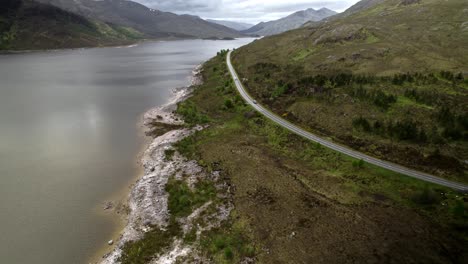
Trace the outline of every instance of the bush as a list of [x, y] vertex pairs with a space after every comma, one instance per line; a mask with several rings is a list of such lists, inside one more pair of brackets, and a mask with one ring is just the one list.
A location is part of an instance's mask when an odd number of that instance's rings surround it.
[[230, 109], [234, 108], [234, 104], [230, 99], [226, 99], [224, 102], [224, 106], [226, 109]]
[[353, 127], [360, 129], [366, 132], [370, 132], [372, 130], [371, 127], [371, 126], [368, 120], [362, 117], [360, 117], [358, 118], [353, 120]]
[[357, 161], [352, 161], [354, 162], [352, 164], [354, 168], [357, 168], [362, 169], [365, 165], [365, 161], [361, 159]]
[[228, 49], [222, 49], [221, 51], [217, 52], [217, 56], [224, 57], [228, 54], [230, 50]]
[[173, 149], [166, 149], [164, 152], [166, 162], [167, 161], [173, 160], [172, 159], [175, 153], [175, 150]]
[[122, 248], [122, 254], [119, 260], [122, 264], [144, 264], [148, 263], [153, 259], [156, 254], [161, 253], [165, 249], [170, 246], [174, 237], [180, 234], [181, 230], [179, 225], [175, 221], [171, 220], [168, 227], [165, 231], [156, 228], [149, 232], [145, 233], [144, 237], [140, 240], [136, 241], [130, 241], [126, 243]]
[[423, 191], [417, 194], [413, 197], [413, 201], [419, 204], [424, 205], [432, 205], [440, 202], [440, 198], [437, 193], [433, 190], [429, 188], [426, 187]]
[[209, 117], [199, 112], [195, 104], [191, 101], [184, 101], [179, 104], [176, 112], [183, 117], [185, 122], [190, 125], [203, 124], [208, 123], [209, 121]]
[[203, 181], [199, 182], [195, 185], [195, 190], [191, 190], [189, 186], [185, 182], [176, 180], [173, 178], [169, 180], [166, 186], [166, 190], [169, 194], [168, 204], [168, 208], [171, 214], [175, 217], [180, 217], [187, 216], [191, 214], [194, 208], [198, 207], [204, 204], [216, 196], [216, 189], [212, 182]]

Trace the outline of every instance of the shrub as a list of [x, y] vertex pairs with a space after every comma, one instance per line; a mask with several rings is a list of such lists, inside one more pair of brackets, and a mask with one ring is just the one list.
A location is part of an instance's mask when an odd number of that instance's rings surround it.
[[175, 153], [175, 150], [173, 149], [166, 149], [164, 152], [166, 162], [167, 161], [173, 160], [172, 159]]
[[205, 115], [199, 112], [199, 111], [195, 104], [191, 101], [184, 101], [179, 104], [177, 109], [177, 113], [182, 116], [187, 124], [191, 125], [200, 124], [204, 124], [209, 122], [209, 118]]
[[418, 193], [413, 197], [413, 201], [419, 204], [424, 205], [431, 205], [440, 202], [440, 198], [437, 193], [433, 190], [429, 188], [426, 187], [422, 192]]
[[353, 120], [353, 127], [360, 129], [366, 132], [370, 132], [371, 130], [371, 126], [368, 120], [361, 116], [361, 117], [358, 118]]
[[166, 190], [169, 194], [168, 204], [168, 208], [171, 213], [174, 217], [181, 217], [190, 215], [193, 209], [204, 204], [216, 196], [216, 189], [212, 182], [203, 181], [199, 182], [195, 185], [195, 190], [191, 190], [189, 186], [185, 182], [176, 180], [173, 178], [169, 180], [166, 186]]
[[360, 169], [364, 167], [365, 163], [365, 161], [361, 159], [357, 161], [353, 161], [352, 165], [354, 166], [352, 167], [358, 168]]
[[234, 104], [230, 99], [226, 99], [224, 102], [224, 106], [226, 109], [230, 109], [234, 108]]

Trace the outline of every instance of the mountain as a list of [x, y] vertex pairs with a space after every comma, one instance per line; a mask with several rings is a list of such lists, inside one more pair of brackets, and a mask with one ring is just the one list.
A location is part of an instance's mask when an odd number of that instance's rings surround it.
[[234, 30], [241, 31], [246, 30], [255, 25], [251, 24], [232, 21], [216, 20], [210, 19], [206, 19], [206, 21], [217, 24], [225, 26], [229, 28], [236, 29]]
[[44, 4], [29, 0], [10, 0], [3, 4], [0, 10], [0, 50], [50, 49], [63, 48], [70, 48], [113, 45], [129, 44], [143, 37], [143, 34], [133, 29], [93, 20], [88, 19], [84, 17], [47, 4]]
[[319, 23], [260, 39], [235, 51], [233, 55], [233, 62], [241, 78], [248, 79], [247, 87], [251, 95], [280, 115], [286, 114], [287, 118], [301, 126], [331, 138], [340, 143], [383, 159], [461, 182], [468, 182], [468, 151], [466, 143], [468, 139], [468, 114], [466, 105], [468, 101], [468, 2], [464, 0], [397, 0], [371, 1], [365, 0], [347, 10], [344, 15]]
[[308, 26], [313, 26], [318, 24], [327, 22], [333, 20], [346, 17], [351, 15], [362, 11], [384, 2], [386, 0], [363, 0], [361, 1], [360, 1], [343, 12], [328, 17], [320, 21], [311, 20], [305, 23], [303, 26], [307, 27]]
[[107, 23], [134, 28], [152, 38], [170, 37], [187, 38], [234, 38], [243, 36], [239, 32], [221, 25], [208, 22], [196, 16], [184, 15], [178, 15], [149, 8], [136, 2], [124, 0], [102, 0], [98, 1], [92, 0], [37, 0], [39, 1], [57, 6], [61, 8], [88, 18], [103, 21]]
[[278, 34], [290, 30], [298, 28], [308, 21], [319, 21], [330, 16], [337, 14], [335, 11], [330, 10], [326, 8], [315, 10], [311, 8], [306, 10], [296, 12], [284, 18], [278, 20], [267, 22], [262, 22], [247, 30], [241, 31], [244, 33], [253, 35], [257, 35], [266, 36]]

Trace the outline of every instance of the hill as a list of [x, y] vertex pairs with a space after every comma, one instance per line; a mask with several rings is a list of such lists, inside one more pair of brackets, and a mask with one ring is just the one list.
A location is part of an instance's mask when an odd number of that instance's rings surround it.
[[68, 48], [113, 45], [128, 44], [142, 38], [143, 34], [131, 28], [125, 27], [88, 19], [82, 16], [68, 12], [53, 6], [36, 2], [29, 0], [18, 1], [9, 1], [5, 4], [0, 12], [0, 50], [10, 50], [45, 49]]
[[277, 113], [285, 116], [292, 121], [317, 133], [366, 153], [407, 166], [459, 181], [468, 182], [467, 170], [468, 148], [468, 82], [466, 78], [468, 74], [468, 2], [461, 0], [446, 1], [440, 0], [388, 0], [384, 1], [366, 1], [357, 5], [360, 11], [348, 10], [345, 15], [326, 22], [258, 40], [234, 52], [234, 64], [241, 76], [247, 79], [246, 85], [253, 96]]
[[220, 25], [208, 22], [196, 16], [184, 15], [178, 15], [149, 8], [136, 2], [124, 0], [104, 0], [100, 1], [88, 0], [77, 0], [73, 1], [65, 0], [38, 0], [42, 2], [51, 4], [66, 10], [83, 16], [92, 19], [94, 19], [118, 25], [133, 28], [149, 36], [158, 38], [165, 37], [190, 38], [233, 38], [240, 37], [243, 35], [235, 30]]
[[244, 33], [254, 35], [268, 36], [278, 34], [294, 29], [301, 27], [305, 23], [309, 21], [319, 21], [325, 18], [336, 14], [336, 12], [325, 8], [318, 10], [310, 9], [299, 11], [281, 19], [273, 21], [267, 22], [262, 22], [256, 25], [249, 29], [242, 31]]
[[255, 25], [251, 24], [232, 21], [216, 20], [211, 19], [207, 19], [206, 21], [217, 24], [221, 25], [234, 29], [238, 31], [246, 30]]
[[309, 21], [302, 26], [307, 27], [308, 27], [316, 25], [341, 18], [343, 18], [359, 12], [363, 11], [376, 5], [382, 3], [387, 0], [361, 0], [343, 12], [334, 15], [326, 18], [320, 21], [316, 21], [312, 20]]

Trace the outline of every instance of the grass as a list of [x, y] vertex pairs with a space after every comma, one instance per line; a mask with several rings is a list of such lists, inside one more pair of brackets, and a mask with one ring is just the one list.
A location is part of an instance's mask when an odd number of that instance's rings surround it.
[[172, 219], [167, 228], [163, 230], [156, 228], [144, 234], [143, 238], [139, 240], [127, 242], [122, 248], [122, 254], [119, 260], [122, 264], [145, 264], [150, 262], [157, 254], [161, 253], [171, 245], [175, 237], [180, 236], [181, 232], [180, 225], [173, 220]]
[[[467, 137], [458, 135], [454, 137], [444, 131], [452, 129], [443, 126], [436, 118], [439, 109], [448, 105], [461, 116], [467, 114], [468, 93], [466, 88], [468, 34], [461, 31], [458, 25], [465, 20], [463, 10], [468, 8], [466, 1], [456, 0], [449, 2], [430, 0], [411, 5], [400, 5], [400, 0], [389, 0], [354, 15], [312, 27], [305, 27], [274, 36], [263, 38], [233, 52], [233, 63], [240, 77], [248, 79], [245, 85], [252, 96], [278, 114], [289, 113], [285, 118], [318, 134], [333, 138], [340, 143], [374, 156], [456, 181], [468, 182], [468, 167], [464, 162], [468, 157]], [[361, 116], [373, 123], [414, 121], [424, 140], [413, 140], [375, 133], [362, 133], [353, 129], [352, 120]], [[336, 78], [343, 74], [373, 78], [369, 83], [335, 83], [307, 82], [307, 78], [321, 76]], [[360, 86], [371, 94], [379, 91], [386, 95], [395, 97], [398, 101], [394, 102], [381, 96], [364, 98], [352, 93]], [[429, 154], [439, 149], [445, 159], [454, 161], [448, 166], [432, 161]], [[391, 78], [407, 73], [426, 77], [396, 82]], [[460, 72], [465, 80], [456, 80], [442, 76], [446, 70], [456, 74]], [[468, 135], [468, 127], [463, 127], [458, 134]]]
[[[422, 245], [429, 249], [433, 240], [445, 239], [443, 232], [411, 234], [419, 243], [412, 243], [410, 239], [401, 240], [408, 235], [408, 231], [400, 230], [401, 224], [426, 226], [435, 225], [449, 233], [457, 241], [467, 241], [467, 232], [464, 215], [467, 209], [462, 196], [448, 189], [400, 175], [342, 155], [293, 135], [255, 113], [251, 108], [236, 100], [237, 94], [232, 89], [222, 55], [204, 64], [204, 84], [196, 89], [188, 104], [194, 105], [198, 115], [207, 115], [209, 127], [179, 142], [176, 147], [179, 152], [188, 158], [197, 160], [208, 170], [222, 171], [222, 179], [234, 186], [233, 193], [234, 213], [226, 223], [218, 230], [202, 233], [200, 243], [201, 251], [216, 263], [237, 263], [244, 257], [255, 255], [260, 264], [275, 261], [285, 261], [308, 262], [313, 254], [324, 256], [328, 238], [333, 243], [362, 236], [359, 232], [361, 225], [356, 225], [360, 220], [352, 213], [340, 213], [344, 211], [356, 212], [365, 207], [367, 221], [365, 234], [381, 232], [382, 225], [394, 231], [373, 238], [397, 242], [404, 246], [398, 249], [394, 258], [402, 259], [409, 255], [405, 251]], [[361, 247], [370, 252], [375, 244], [362, 241]], [[324, 232], [319, 241], [313, 238], [313, 232]], [[256, 249], [263, 247], [272, 248], [270, 255]], [[429, 258], [436, 257], [437, 251], [425, 252]], [[449, 249], [455, 249], [458, 242], [451, 241]], [[380, 225], [372, 222], [374, 217], [381, 219]], [[226, 108], [226, 99], [234, 103]], [[291, 239], [291, 234], [296, 234], [299, 229], [298, 235]], [[311, 246], [303, 249], [304, 243]], [[286, 214], [292, 210], [295, 214]], [[340, 256], [336, 253], [333, 258]]]
[[315, 51], [314, 49], [305, 49], [300, 51], [293, 57], [293, 61], [299, 61], [304, 59]]
[[[140, 264], [149, 263], [154, 257], [168, 249], [171, 246], [174, 239], [182, 237], [183, 234], [177, 218], [188, 216], [197, 208], [211, 200], [214, 201], [216, 197], [216, 189], [213, 182], [207, 181], [201, 181], [195, 184], [193, 190], [188, 186], [186, 182], [171, 178], [166, 186], [166, 190], [169, 194], [168, 203], [168, 208], [171, 215], [168, 226], [162, 229], [154, 226], [151, 231], [147, 232], [140, 240], [127, 242], [122, 248], [122, 255], [119, 260], [123, 264]], [[188, 244], [192, 243], [196, 241], [196, 230], [194, 229], [183, 237], [184, 242]]]
[[201, 247], [208, 255], [210, 259], [213, 259], [215, 263], [240, 263], [245, 257], [251, 258], [255, 257], [256, 251], [255, 247], [249, 243], [249, 239], [245, 235], [245, 227], [238, 224], [231, 224], [227, 223], [224, 227], [205, 233], [202, 238]]
[[208, 181], [204, 181], [198, 182], [195, 186], [194, 191], [189, 187], [186, 182], [177, 180], [171, 178], [166, 186], [166, 191], [169, 193], [168, 206], [169, 211], [173, 217], [185, 217], [191, 214], [195, 208], [199, 207], [216, 197], [216, 189], [213, 183]]

